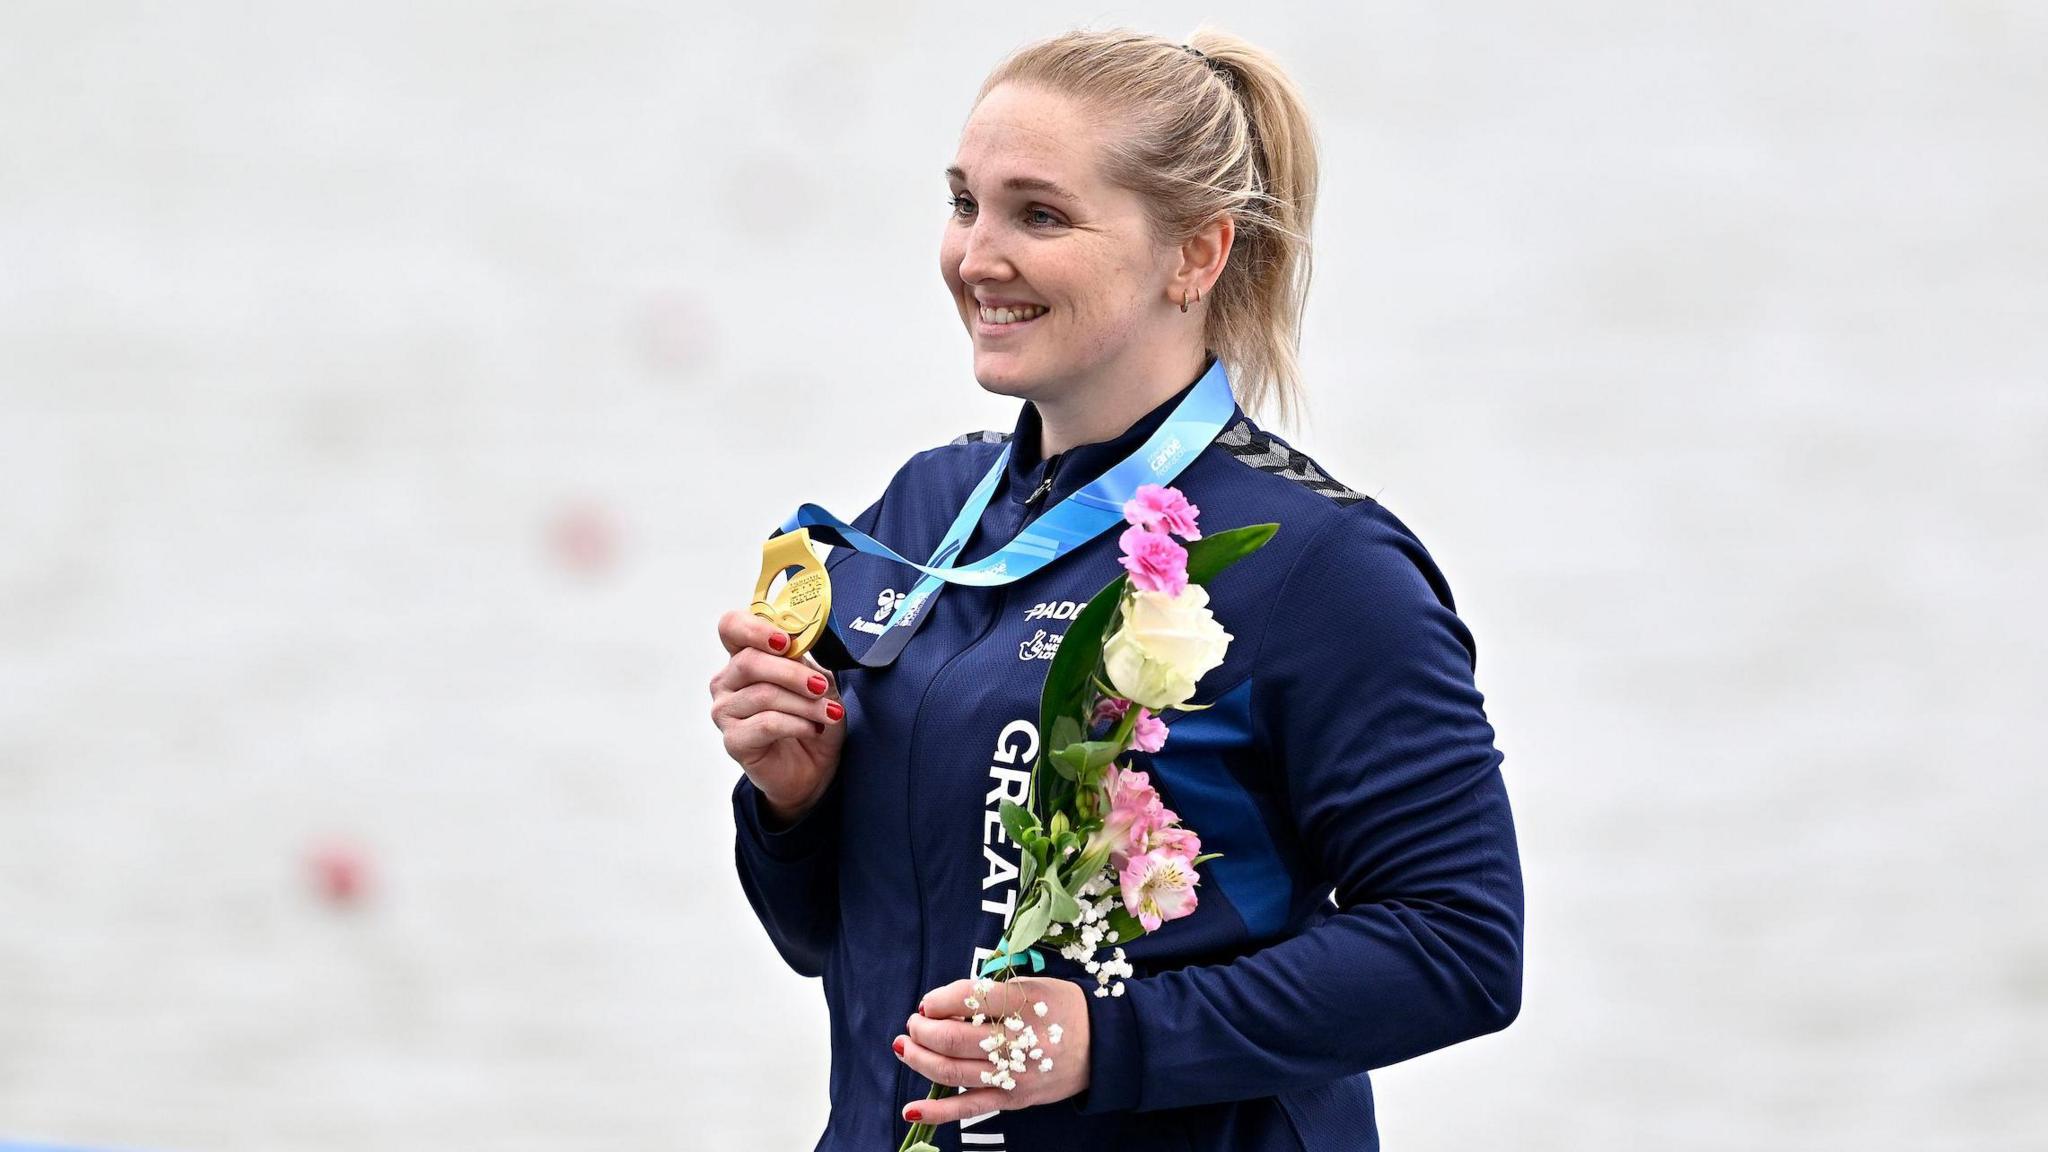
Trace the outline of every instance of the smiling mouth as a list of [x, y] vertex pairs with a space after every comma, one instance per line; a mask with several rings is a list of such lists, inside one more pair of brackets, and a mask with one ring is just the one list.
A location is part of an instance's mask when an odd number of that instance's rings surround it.
[[1001, 327], [1010, 327], [1028, 323], [1046, 314], [1050, 310], [1041, 306], [1032, 305], [1028, 306], [989, 308], [981, 306], [977, 311], [982, 324]]

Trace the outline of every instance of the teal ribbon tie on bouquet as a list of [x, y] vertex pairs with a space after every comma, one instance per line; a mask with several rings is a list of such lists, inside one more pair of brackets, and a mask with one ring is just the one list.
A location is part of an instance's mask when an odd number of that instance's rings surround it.
[[[978, 975], [987, 976], [993, 972], [1018, 965], [1018, 959], [1008, 954], [1007, 934], [998, 941], [997, 954], [984, 963]], [[1022, 955], [1029, 958], [1032, 971], [1042, 971], [1045, 966], [1044, 956], [1035, 948], [1029, 948]]]

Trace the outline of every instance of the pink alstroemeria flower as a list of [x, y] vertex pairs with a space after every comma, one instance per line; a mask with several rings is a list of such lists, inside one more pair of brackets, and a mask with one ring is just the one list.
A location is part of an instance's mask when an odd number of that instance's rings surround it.
[[1171, 597], [1178, 597], [1187, 584], [1187, 550], [1163, 533], [1134, 526], [1125, 530], [1119, 537], [1119, 545], [1123, 553], [1118, 562], [1130, 572], [1130, 583], [1139, 590], [1162, 591]]
[[1120, 872], [1121, 887], [1126, 908], [1148, 932], [1156, 930], [1164, 921], [1183, 917], [1195, 911], [1198, 902], [1195, 890], [1200, 878], [1187, 857], [1161, 850], [1130, 858]]
[[1188, 858], [1192, 865], [1192, 860], [1201, 854], [1201, 841], [1193, 830], [1175, 824], [1154, 829], [1145, 839], [1141, 852], [1161, 851]]
[[1083, 851], [1084, 856], [1106, 845], [1110, 847], [1109, 860], [1120, 870], [1135, 844], [1163, 824], [1159, 816], [1165, 809], [1157, 793], [1150, 784], [1147, 773], [1129, 770], [1112, 763], [1103, 782], [1108, 804], [1102, 827], [1092, 836]]
[[1169, 532], [1188, 540], [1201, 539], [1201, 534], [1197, 525], [1198, 507], [1188, 502], [1179, 490], [1154, 483], [1139, 485], [1133, 497], [1124, 504], [1124, 512], [1127, 522], [1145, 529]]
[[1130, 827], [1127, 840], [1112, 857], [1112, 864], [1120, 873], [1129, 860], [1142, 856], [1152, 849], [1152, 842], [1160, 833], [1176, 824], [1180, 817], [1172, 810], [1164, 807], [1163, 802], [1155, 807], [1148, 807]]

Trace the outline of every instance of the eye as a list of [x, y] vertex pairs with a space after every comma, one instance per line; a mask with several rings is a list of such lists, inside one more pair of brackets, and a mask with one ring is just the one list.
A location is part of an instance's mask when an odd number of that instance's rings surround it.
[[1063, 223], [1057, 215], [1046, 209], [1039, 207], [1028, 208], [1026, 213], [1027, 219], [1039, 217], [1044, 218], [1043, 223], [1034, 222], [1040, 227], [1051, 226], [1057, 226]]
[[955, 216], [971, 213], [974, 206], [972, 200], [963, 194], [955, 194], [948, 196], [946, 202], [952, 209]]

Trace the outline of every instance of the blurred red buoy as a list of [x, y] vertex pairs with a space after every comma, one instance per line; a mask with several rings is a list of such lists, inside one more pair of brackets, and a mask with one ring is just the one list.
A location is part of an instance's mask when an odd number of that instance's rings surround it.
[[558, 563], [571, 570], [587, 574], [596, 574], [608, 570], [615, 561], [619, 546], [617, 530], [612, 519], [602, 507], [585, 503], [566, 508], [555, 516], [549, 531], [551, 549]]
[[358, 848], [350, 844], [334, 841], [317, 845], [307, 854], [308, 871], [318, 897], [329, 904], [339, 906], [352, 906], [360, 902], [367, 890], [369, 869], [366, 855]]

